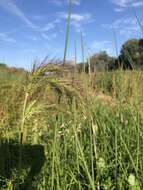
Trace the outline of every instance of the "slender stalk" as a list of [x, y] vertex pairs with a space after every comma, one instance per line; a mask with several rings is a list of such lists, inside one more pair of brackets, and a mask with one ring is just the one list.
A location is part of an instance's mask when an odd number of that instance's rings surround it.
[[25, 97], [23, 108], [23, 112], [21, 124], [20, 135], [20, 144], [24, 144], [22, 143], [26, 141], [26, 134], [27, 136], [26, 131], [25, 127], [24, 129], [25, 118], [25, 114], [27, 102], [29, 94], [26, 92]]
[[134, 14], [138, 24], [142, 32], [143, 35], [143, 26], [139, 18], [136, 13], [135, 9], [133, 9]]
[[66, 36], [65, 47], [64, 52], [63, 65], [65, 65], [66, 61], [67, 51], [68, 47], [69, 35], [70, 26], [71, 14], [72, 0], [69, 0], [69, 5], [68, 14], [67, 23], [66, 32]]
[[55, 174], [54, 169], [55, 171], [55, 161], [56, 147], [56, 143], [57, 129], [57, 123], [55, 126], [54, 139], [53, 144], [53, 148], [52, 161], [52, 178], [51, 185], [52, 189], [51, 187], [52, 190], [54, 189], [54, 184]]
[[95, 190], [95, 187], [93, 179], [91, 175], [90, 174], [89, 169], [87, 163], [85, 159], [84, 153], [82, 148], [81, 143], [79, 140], [76, 129], [76, 109], [75, 100], [74, 103], [73, 107], [74, 111], [74, 121], [73, 130], [75, 137], [76, 142], [79, 150], [79, 152], [81, 156], [81, 158], [83, 162], [85, 170], [87, 174], [87, 176], [89, 180], [90, 185], [92, 190]]
[[118, 183], [117, 185], [118, 181], [117, 180], [118, 176], [116, 175], [118, 175], [117, 170], [118, 165], [117, 167], [118, 161], [118, 144], [117, 133], [118, 135], [117, 130], [117, 126], [115, 126], [115, 186], [116, 188], [114, 189], [118, 189]]
[[20, 182], [21, 167], [22, 163], [22, 153], [23, 145], [22, 147], [23, 143], [24, 142], [26, 142], [23, 140], [26, 140], [26, 133], [24, 136], [24, 130], [25, 116], [26, 107], [28, 99], [29, 94], [26, 92], [24, 101], [23, 110], [22, 118], [20, 132], [20, 143], [19, 154], [19, 158], [18, 173], [18, 190], [19, 190]]
[[136, 165], [137, 171], [138, 173], [139, 165], [139, 161], [140, 147], [140, 130], [139, 117], [137, 113], [137, 161]]
[[84, 45], [83, 37], [83, 33], [81, 31], [81, 43], [82, 57], [82, 63], [84, 66], [84, 74], [85, 72], [85, 58]]
[[127, 146], [127, 145], [124, 140], [122, 136], [120, 135], [121, 142], [123, 143], [125, 149], [128, 154], [133, 167], [136, 174], [137, 178], [139, 178], [138, 172], [134, 161], [132, 156]]
[[75, 35], [74, 42], [75, 54], [75, 63], [74, 61], [75, 65], [76, 67], [77, 61], [77, 51], [76, 38], [76, 33]]
[[83, 162], [87, 175], [91, 186], [92, 190], [95, 190], [95, 188], [93, 180], [89, 172], [89, 169], [86, 162], [83, 152], [81, 145], [76, 132], [75, 128], [74, 127], [74, 131], [76, 139], [80, 154], [81, 154], [81, 158]]
[[75, 35], [74, 45], [75, 49], [75, 60], [74, 65], [75, 63], [75, 68], [74, 72], [76, 73], [76, 69], [77, 59], [77, 53], [76, 40], [76, 33]]
[[93, 140], [92, 127], [92, 122], [90, 122], [90, 148], [91, 154], [90, 152], [91, 158], [91, 162], [92, 172], [92, 176], [93, 184], [95, 180], [94, 171], [94, 159], [93, 146]]
[[118, 43], [117, 38], [116, 31], [113, 27], [113, 31], [114, 41], [115, 47], [116, 55], [118, 63], [118, 67], [120, 68], [119, 56]]
[[91, 76], [91, 60], [89, 55], [88, 62], [88, 71], [90, 78]]

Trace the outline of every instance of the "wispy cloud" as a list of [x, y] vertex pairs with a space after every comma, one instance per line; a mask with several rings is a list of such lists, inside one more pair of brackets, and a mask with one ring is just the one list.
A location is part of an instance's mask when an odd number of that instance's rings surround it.
[[143, 1], [138, 1], [136, 2], [135, 2], [131, 5], [134, 7], [142, 7], [143, 5]]
[[23, 12], [14, 2], [15, 1], [9, 0], [0, 0], [0, 7], [7, 11], [8, 13], [18, 17], [19, 18], [24, 22], [25, 22], [27, 26], [30, 26], [28, 27], [35, 29], [33, 28], [37, 28], [36, 27], [26, 16]]
[[111, 0], [114, 5], [115, 3], [116, 8], [115, 6], [115, 11], [118, 12], [124, 11], [125, 10], [130, 7], [142, 7], [143, 5], [143, 1], [141, 0]]
[[[71, 16], [71, 25], [75, 27], [77, 31], [81, 30], [82, 26], [89, 23], [93, 22], [94, 20], [93, 16], [89, 13], [78, 14], [76, 13], [72, 13]], [[63, 21], [66, 23], [66, 20], [68, 16], [68, 13], [66, 12], [57, 12], [56, 15], [57, 19], [54, 20], [49, 22], [50, 23], [45, 24], [45, 26], [37, 29], [37, 31], [44, 33], [53, 30], [58, 27], [58, 24], [60, 29], [62, 27], [60, 27]]]
[[[51, 3], [57, 6], [61, 6], [66, 3], [66, 5], [68, 1], [66, 0], [49, 0], [49, 3]], [[72, 4], [78, 6], [81, 4], [81, 0], [72, 0]]]
[[80, 5], [81, 4], [81, 0], [72, 0], [72, 3], [76, 5]]
[[31, 15], [31, 18], [34, 20], [38, 21], [42, 21], [47, 19], [48, 15], [40, 15], [36, 14], [38, 15]]
[[55, 28], [58, 23], [60, 23], [60, 19], [57, 19], [53, 21], [48, 23], [49, 24], [47, 24], [41, 29], [40, 30], [44, 32], [47, 32]]
[[50, 35], [43, 33], [42, 34], [42, 38], [51, 42], [51, 41], [57, 37], [57, 33], [50, 34]]
[[112, 29], [114, 28], [118, 33], [118, 34], [127, 38], [134, 37], [132, 36], [137, 36], [137, 35], [139, 36], [141, 32], [141, 30], [137, 22], [136, 18], [132, 17], [125, 18], [123, 17], [119, 19], [118, 19], [115, 21], [114, 21], [112, 25], [105, 24], [101, 26], [107, 29]]
[[27, 53], [31, 53], [29, 54], [33, 53], [31, 54], [37, 53], [37, 50], [36, 49], [29, 48], [22, 50]]
[[94, 51], [98, 52], [102, 51], [106, 51], [108, 54], [113, 55], [114, 54], [114, 50], [112, 42], [107, 40], [102, 41], [98, 41], [96, 40], [92, 42], [91, 47]]
[[123, 36], [128, 37], [128, 38], [134, 36], [132, 35], [136, 35], [140, 33], [141, 31], [136, 19], [137, 18], [130, 17], [128, 18], [122, 18], [117, 20], [113, 23], [113, 27], [118, 31], [119, 31], [119, 34]]
[[36, 36], [32, 35], [27, 35], [27, 39], [37, 42], [35, 41], [38, 41], [38, 38]]
[[48, 32], [49, 31], [55, 28], [55, 24], [56, 23], [52, 22], [47, 24], [43, 27], [42, 31]]
[[49, 35], [45, 34], [46, 33], [42, 33], [41, 35], [43, 39], [50, 41], [50, 39]]
[[11, 43], [15, 43], [17, 41], [15, 39], [8, 36], [4, 33], [0, 33], [0, 41]]
[[[80, 30], [84, 24], [87, 24], [93, 22], [94, 20], [93, 16], [89, 13], [85, 13], [81, 14], [80, 14], [75, 13], [71, 14], [71, 25], [72, 25], [78, 30]], [[67, 15], [68, 16], [66, 12], [62, 12], [58, 13], [59, 18], [63, 19], [67, 19]]]

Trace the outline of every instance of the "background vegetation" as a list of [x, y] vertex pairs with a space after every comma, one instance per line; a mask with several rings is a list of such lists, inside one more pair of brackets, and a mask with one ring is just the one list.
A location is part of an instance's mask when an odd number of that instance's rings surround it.
[[[100, 71], [106, 70], [110, 71], [112, 70], [116, 70], [122, 67], [122, 69], [128, 69], [132, 70], [134, 69], [138, 69], [142, 70], [143, 68], [143, 39], [129, 39], [128, 41], [124, 43], [122, 47], [118, 56], [119, 57], [112, 57], [108, 55], [106, 51], [101, 52], [93, 54], [90, 58], [91, 66], [91, 71], [97, 70]], [[81, 64], [83, 63], [79, 64], [79, 69], [82, 70], [83, 64]], [[86, 71], [88, 71], [88, 63], [86, 63]]]

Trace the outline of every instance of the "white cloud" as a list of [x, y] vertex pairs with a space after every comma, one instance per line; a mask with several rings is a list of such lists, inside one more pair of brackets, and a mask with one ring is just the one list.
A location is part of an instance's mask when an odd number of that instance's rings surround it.
[[33, 20], [40, 21], [46, 20], [48, 16], [46, 15], [32, 15], [31, 17]]
[[43, 28], [37, 29], [42, 32], [47, 32], [55, 28], [57, 24], [61, 22], [60, 19], [57, 19], [53, 21], [48, 23], [49, 24], [46, 24]]
[[[90, 13], [78, 14], [75, 13], [71, 14], [71, 20], [72, 20], [76, 22], [80, 22], [84, 20], [88, 20], [92, 18], [91, 14]], [[68, 15], [68, 14], [64, 12], [60, 12], [59, 15], [60, 17], [66, 19]]]
[[50, 41], [51, 41], [57, 37], [57, 34], [55, 33], [48, 35], [44, 33], [41, 34], [41, 35], [43, 39]]
[[79, 0], [72, 0], [72, 3], [76, 5], [80, 5], [81, 1]]
[[49, 23], [41, 30], [44, 31], [49, 31], [55, 28], [55, 26], [54, 22], [52, 23], [53, 22]]
[[125, 10], [122, 8], [118, 8], [118, 7], [114, 9], [116, 13], [117, 12], [123, 12]]
[[132, 17], [126, 18], [122, 17], [124, 18], [121, 18], [117, 20], [110, 25], [106, 24], [102, 25], [103, 28], [110, 29], [112, 30], [115, 29], [119, 35], [123, 37], [130, 38], [135, 36], [139, 36], [141, 32], [141, 29], [138, 23], [137, 22], [136, 18]]
[[31, 53], [29, 54], [33, 53], [31, 54], [37, 53], [37, 50], [36, 49], [29, 48], [22, 50], [27, 53]]
[[[72, 25], [78, 30], [80, 30], [84, 24], [86, 24], [90, 23], [94, 21], [93, 17], [90, 13], [86, 13], [80, 14], [75, 13], [71, 14], [71, 25]], [[59, 18], [63, 19], [67, 19], [68, 16], [67, 13], [63, 12], [60, 12], [59, 14], [58, 12]]]
[[71, 19], [76, 22], [80, 22], [84, 20], [88, 20], [88, 22], [91, 18], [91, 15], [88, 13], [84, 13], [86, 14], [81, 15], [83, 14], [73, 14], [71, 15]]
[[0, 0], [0, 7], [7, 11], [9, 13], [16, 16], [22, 20], [24, 22], [31, 28], [36, 28], [36, 27], [26, 16], [21, 9], [17, 7], [17, 5], [13, 2], [15, 1], [9, 0]]
[[4, 33], [0, 33], [0, 41], [12, 43], [15, 43], [17, 41], [15, 39], [8, 36]]
[[129, 37], [133, 37], [131, 36], [136, 35], [140, 33], [141, 31], [141, 30], [137, 22], [136, 18], [128, 17], [130, 18], [122, 18], [117, 20], [113, 23], [113, 27], [118, 31], [119, 31], [119, 34], [129, 38]]
[[137, 1], [139, 2], [135, 2], [131, 5], [134, 7], [139, 7], [143, 6], [143, 1]]
[[141, 0], [111, 0], [113, 4], [117, 5], [116, 6], [115, 11], [118, 12], [124, 11], [126, 8], [133, 7], [142, 7], [143, 5], [143, 1]]
[[112, 41], [105, 40], [103, 41], [93, 41], [91, 45], [91, 48], [96, 51], [98, 52], [102, 51], [106, 51], [108, 54], [113, 55], [114, 53], [114, 47], [112, 43], [110, 42]]
[[50, 39], [49, 35], [48, 35], [44, 33], [41, 34], [41, 35], [44, 39], [49, 41]]
[[33, 41], [38, 41], [38, 38], [37, 37], [32, 35], [28, 35], [27, 38]]
[[[51, 3], [57, 6], [61, 6], [66, 3], [67, 5], [68, 1], [69, 0], [49, 0], [49, 3]], [[81, 0], [72, 0], [72, 4], [78, 6], [81, 4]]]

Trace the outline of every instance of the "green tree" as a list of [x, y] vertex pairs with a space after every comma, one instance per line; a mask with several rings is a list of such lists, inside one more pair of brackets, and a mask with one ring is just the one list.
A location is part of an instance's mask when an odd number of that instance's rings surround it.
[[6, 64], [2, 63], [0, 63], [0, 68], [6, 68], [8, 66]]
[[124, 69], [139, 69], [137, 68], [143, 69], [143, 39], [131, 39], [129, 40], [122, 45], [124, 46], [122, 46], [119, 58], [120, 65], [122, 65]]
[[94, 72], [95, 70], [99, 71], [103, 70], [107, 70], [111, 64], [112, 66], [113, 64], [115, 59], [112, 57], [108, 55], [106, 51], [101, 51], [100, 53], [94, 54], [91, 58], [91, 71]]

